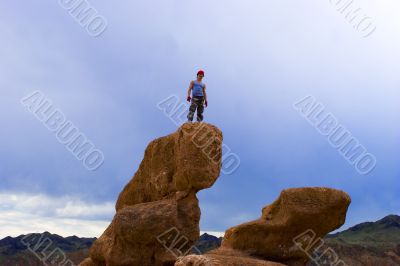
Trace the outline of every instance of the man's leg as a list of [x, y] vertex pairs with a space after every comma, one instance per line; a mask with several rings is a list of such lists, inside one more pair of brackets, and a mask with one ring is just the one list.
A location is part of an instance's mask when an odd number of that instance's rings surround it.
[[203, 120], [203, 115], [204, 107], [203, 103], [204, 105], [204, 101], [205, 100], [201, 99], [198, 104], [197, 107], [197, 121], [200, 122]]
[[189, 112], [187, 116], [188, 120], [188, 121], [192, 121], [194, 116], [194, 112], [196, 111], [197, 103], [196, 105], [195, 99], [192, 98], [191, 104], [189, 108]]

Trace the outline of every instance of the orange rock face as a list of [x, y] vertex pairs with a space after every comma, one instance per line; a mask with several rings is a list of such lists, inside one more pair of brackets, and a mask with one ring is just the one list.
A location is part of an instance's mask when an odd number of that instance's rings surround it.
[[178, 129], [178, 131], [165, 137], [159, 138], [151, 142], [146, 149], [144, 157], [138, 170], [131, 181], [127, 184], [119, 196], [117, 201], [116, 208], [117, 211], [125, 206], [129, 206], [139, 203], [150, 202], [159, 200], [169, 196], [178, 191], [199, 190], [211, 187], [219, 176], [221, 166], [222, 146], [222, 134], [220, 130], [212, 125], [204, 123], [186, 123]]
[[190, 255], [179, 258], [175, 264], [175, 266], [193, 266], [191, 265], [200, 266], [285, 266], [285, 264], [269, 261], [263, 260], [258, 258], [252, 257], [242, 252], [228, 249], [221, 248], [216, 251], [212, 251], [203, 255]]
[[308, 254], [312, 255], [314, 250], [318, 245], [318, 243], [311, 243], [323, 237], [328, 233], [340, 227], [345, 221], [347, 209], [350, 203], [350, 198], [345, 192], [333, 189], [325, 188], [296, 188], [283, 190], [276, 201], [262, 210], [262, 215], [260, 219], [231, 228], [226, 231], [222, 244], [222, 247], [243, 251], [250, 255], [259, 257], [269, 260], [281, 262], [290, 265], [304, 265], [309, 259]]
[[[346, 212], [351, 200], [345, 192], [327, 188], [297, 188], [283, 190], [278, 199], [270, 205], [263, 208], [261, 219], [239, 225], [231, 228], [226, 231], [220, 248], [200, 256], [193, 255], [180, 257], [174, 266], [189, 266], [193, 265], [206, 266], [218, 266], [222, 265], [239, 266], [276, 266], [280, 265], [303, 266], [307, 263], [320, 243], [322, 237], [341, 226], [345, 222]], [[323, 260], [331, 259], [332, 265], [340, 265], [334, 256]]]
[[119, 196], [116, 205], [116, 214], [111, 223], [99, 239], [95, 241], [90, 251], [90, 257], [79, 265], [94, 265], [121, 266], [126, 265], [132, 266], [173, 265], [179, 256], [189, 252], [198, 239], [200, 232], [199, 228], [200, 212], [196, 192], [212, 186], [220, 174], [222, 151], [222, 133], [218, 128], [206, 123], [185, 123], [175, 133], [152, 141], [146, 149], [143, 160], [133, 178], [125, 187]]

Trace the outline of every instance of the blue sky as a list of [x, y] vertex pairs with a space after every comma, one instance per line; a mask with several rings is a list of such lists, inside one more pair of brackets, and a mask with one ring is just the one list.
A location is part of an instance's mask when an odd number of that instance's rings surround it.
[[[103, 34], [94, 38], [56, 1], [39, 2], [15, 0], [0, 2], [0, 72], [0, 117], [2, 124], [0, 147], [0, 237], [47, 230], [62, 235], [99, 236], [113, 217], [116, 197], [137, 169], [146, 146], [152, 139], [174, 132], [177, 126], [157, 107], [157, 103], [174, 94], [184, 99], [190, 81], [199, 68], [204, 69], [210, 106], [205, 110], [205, 120], [223, 130], [224, 141], [240, 158], [240, 167], [231, 175], [222, 174], [213, 187], [198, 194], [202, 211], [201, 226], [202, 231], [223, 231], [232, 226], [259, 217], [262, 207], [272, 202], [285, 187], [326, 186], [345, 190], [353, 198], [344, 228], [366, 220], [377, 220], [388, 214], [399, 214], [399, 159], [400, 63], [399, 3], [394, 0], [358, 1], [353, 4], [372, 19], [377, 31], [365, 39], [329, 1], [225, 1], [115, 1], [88, 1], [107, 22], [107, 27]], [[348, 129], [377, 159], [376, 169], [368, 175], [360, 175], [292, 105], [306, 95], [312, 95]], [[20, 99], [36, 90], [40, 91], [104, 153], [104, 163], [97, 171], [88, 171], [42, 123], [20, 103]]]

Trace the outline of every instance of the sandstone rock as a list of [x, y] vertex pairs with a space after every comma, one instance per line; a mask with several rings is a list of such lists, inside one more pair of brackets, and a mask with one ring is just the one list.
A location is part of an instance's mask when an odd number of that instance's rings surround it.
[[221, 166], [222, 146], [222, 134], [220, 130], [214, 126], [206, 123], [185, 123], [174, 133], [165, 137], [159, 138], [151, 142], [146, 149], [144, 157], [137, 172], [119, 195], [116, 206], [117, 211], [125, 206], [160, 200], [177, 191], [199, 190], [211, 187], [219, 176]]
[[79, 264], [81, 266], [96, 266], [95, 262], [94, 264], [93, 261], [89, 258], [86, 259]]
[[[262, 215], [260, 219], [233, 227], [227, 230], [222, 243], [222, 247], [235, 249], [245, 252], [250, 255], [261, 257], [267, 260], [282, 262], [289, 265], [304, 265], [308, 260], [307, 252], [312, 255], [313, 250], [317, 245], [312, 245], [311, 240], [315, 241], [341, 226], [345, 221], [347, 209], [350, 203], [350, 198], [345, 192], [327, 188], [296, 188], [282, 191], [278, 199], [270, 205], [263, 208]], [[294, 243], [308, 244], [301, 248]]]
[[90, 250], [90, 258], [79, 264], [87, 266], [96, 265], [119, 266], [163, 266], [174, 265], [177, 257], [189, 252], [198, 239], [200, 234], [199, 226], [200, 214], [196, 192], [202, 189], [208, 188], [213, 185], [220, 173], [222, 152], [222, 133], [218, 128], [206, 123], [185, 123], [175, 133], [152, 141], [146, 149], [143, 160], [133, 178], [125, 187], [119, 196], [116, 205], [116, 214], [111, 223], [99, 239], [95, 241]]
[[305, 265], [315, 248], [319, 244], [318, 240], [344, 223], [350, 197], [342, 191], [326, 188], [301, 188], [284, 190], [276, 201], [263, 209], [261, 218], [232, 228], [226, 231], [221, 248], [203, 255], [189, 255], [199, 237], [200, 210], [196, 195], [197, 191], [211, 187], [218, 177], [221, 169], [222, 145], [222, 133], [214, 126], [204, 123], [195, 123], [182, 125], [175, 133], [152, 141], [146, 149], [143, 160], [133, 178], [125, 187], [119, 196], [116, 205], [116, 215], [101, 237], [95, 241], [90, 250], [90, 257], [82, 262], [81, 266], [196, 266], [260, 266]]
[[223, 249], [218, 249], [220, 250], [210, 252], [203, 255], [191, 255], [179, 258], [175, 264], [175, 266], [284, 266], [284, 264], [268, 261], [253, 257], [249, 256], [243, 252], [231, 250]]

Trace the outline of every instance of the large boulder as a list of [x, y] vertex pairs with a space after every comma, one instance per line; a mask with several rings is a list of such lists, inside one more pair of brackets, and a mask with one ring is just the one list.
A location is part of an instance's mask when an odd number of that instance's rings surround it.
[[185, 123], [173, 134], [153, 140], [148, 146], [145, 151], [144, 157], [137, 171], [132, 179], [125, 187], [119, 196], [116, 205], [117, 211], [124, 207], [140, 203], [156, 201], [169, 196], [178, 191], [199, 190], [211, 187], [219, 176], [221, 166], [222, 146], [222, 132], [216, 127], [206, 123]]
[[[343, 191], [327, 188], [293, 188], [282, 191], [278, 199], [270, 205], [262, 209], [262, 217], [254, 221], [245, 223], [231, 228], [226, 231], [222, 243], [222, 248], [238, 250], [242, 251], [249, 255], [263, 258], [269, 260], [280, 262], [290, 265], [304, 265], [309, 259], [311, 254], [318, 245], [318, 241], [328, 233], [340, 227], [345, 222], [346, 212], [351, 200], [349, 196]], [[307, 244], [307, 247], [301, 246]]]
[[196, 192], [212, 186], [220, 174], [222, 151], [222, 132], [214, 126], [206, 123], [185, 123], [175, 133], [152, 141], [146, 149], [143, 160], [133, 178], [125, 187], [119, 196], [116, 205], [116, 214], [111, 222], [100, 238], [95, 241], [90, 250], [90, 257], [80, 264], [86, 266], [100, 265], [115, 266], [163, 266], [174, 265], [178, 256], [191, 252], [192, 248], [199, 238], [200, 232], [199, 228], [200, 212]]

